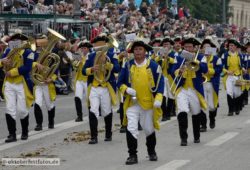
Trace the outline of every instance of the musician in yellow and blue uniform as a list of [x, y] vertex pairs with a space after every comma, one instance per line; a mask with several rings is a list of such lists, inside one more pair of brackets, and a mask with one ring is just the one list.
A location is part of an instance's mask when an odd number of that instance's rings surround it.
[[[244, 72], [243, 78], [248, 81], [250, 81], [250, 42], [247, 42], [245, 45], [246, 52], [244, 56], [244, 70], [243, 74]], [[244, 91], [243, 92], [243, 103], [244, 105], [248, 105], [248, 93], [250, 88], [250, 84], [247, 84]]]
[[[105, 126], [106, 133], [104, 141], [112, 141], [112, 119], [113, 115], [112, 110], [112, 106], [116, 105], [117, 101], [116, 96], [116, 81], [114, 73], [118, 73], [120, 70], [120, 65], [119, 67], [117, 56], [114, 48], [110, 48], [103, 54], [110, 59], [110, 62], [106, 62], [105, 67], [106, 72], [111, 71], [110, 78], [106, 75], [102, 76], [97, 79], [94, 75], [94, 72], [98, 73], [100, 66], [95, 64], [96, 52], [90, 53], [88, 56], [85, 64], [82, 71], [83, 75], [88, 75], [88, 82], [87, 80], [88, 87], [88, 98], [90, 106], [89, 117], [89, 122], [91, 134], [91, 138], [88, 144], [95, 144], [99, 142], [97, 138], [98, 134], [97, 128], [98, 126], [99, 108], [101, 108], [101, 115], [104, 116]], [[99, 36], [94, 39], [92, 43], [104, 42], [108, 43], [109, 41], [108, 36]], [[106, 77], [109, 79], [105, 82]]]
[[[163, 44], [160, 43], [163, 42], [159, 39], [155, 39], [149, 44], [154, 48], [160, 48], [160, 50], [154, 50], [154, 52], [151, 56], [151, 59], [154, 59], [161, 67], [163, 71], [164, 80], [164, 84], [166, 84], [168, 81], [166, 75], [166, 74], [168, 67], [169, 62], [168, 58], [168, 50], [165, 51], [166, 54], [161, 54], [164, 47], [159, 47]], [[169, 120], [170, 118], [170, 112], [168, 112], [167, 108], [167, 103], [168, 91], [167, 86], [164, 86], [164, 88], [163, 99], [161, 108], [163, 113], [162, 120], [163, 121]]]
[[134, 59], [129, 61], [124, 64], [120, 73], [117, 84], [120, 91], [125, 96], [124, 107], [124, 116], [123, 125], [127, 126], [126, 136], [129, 156], [125, 164], [129, 165], [138, 163], [137, 154], [137, 140], [139, 132], [138, 131], [138, 121], [139, 121], [146, 135], [146, 144], [150, 162], [151, 161], [157, 161], [157, 156], [155, 151], [156, 141], [155, 129], [159, 129], [159, 119], [162, 115], [161, 105], [163, 96], [164, 86], [164, 79], [162, 75], [162, 71], [160, 66], [154, 61], [146, 58], [146, 53], [153, 49], [142, 41], [135, 41], [132, 46], [131, 50], [134, 54]]
[[229, 51], [224, 53], [221, 58], [222, 58], [223, 67], [223, 71], [225, 75], [223, 79], [224, 84], [227, 92], [227, 99], [229, 110], [228, 116], [233, 116], [234, 111], [236, 115], [240, 115], [241, 101], [240, 97], [242, 93], [241, 86], [238, 86], [235, 84], [237, 80], [239, 80], [242, 75], [243, 62], [243, 58], [241, 54], [239, 53], [237, 47], [238, 49], [241, 45], [237, 40], [233, 39], [229, 39], [228, 42], [228, 47]]
[[75, 96], [74, 101], [75, 99], [75, 105], [77, 113], [77, 117], [75, 121], [78, 122], [83, 121], [82, 115], [83, 117], [82, 108], [82, 101], [87, 101], [87, 76], [85, 76], [82, 74], [82, 70], [84, 65], [86, 61], [87, 55], [91, 52], [92, 44], [86, 41], [82, 41], [79, 45], [78, 48], [81, 49], [81, 53], [83, 54], [82, 58], [76, 71], [75, 80]]
[[[51, 77], [47, 77], [45, 80], [44, 84], [35, 84], [34, 87], [35, 104], [34, 105], [34, 113], [37, 126], [33, 129], [36, 131], [40, 131], [44, 128], [42, 126], [43, 120], [43, 115], [41, 107], [42, 107], [44, 101], [48, 112], [48, 128], [53, 130], [54, 126], [55, 109], [56, 91], [54, 83], [54, 82], [57, 78], [57, 73], [54, 73]], [[39, 55], [40, 52], [37, 51], [35, 54], [35, 59], [33, 63], [33, 70], [35, 66], [38, 70], [42, 71], [44, 68], [44, 66], [37, 62]], [[39, 48], [36, 50], [40, 50]]]
[[[215, 118], [217, 114], [217, 109], [219, 106], [219, 100], [218, 102], [220, 80], [220, 76], [223, 67], [221, 59], [218, 56], [214, 55], [209, 55], [205, 54], [205, 50], [209, 47], [216, 48], [216, 46], [211, 39], [207, 38], [205, 39], [204, 39], [201, 45], [202, 52], [205, 56], [207, 58], [208, 70], [208, 72], [203, 76], [206, 78], [206, 82], [203, 83], [204, 91], [204, 95], [207, 102], [210, 122], [209, 125], [211, 129], [215, 128]], [[207, 117], [206, 113], [202, 111], [200, 115], [201, 117], [201, 126], [200, 130], [201, 132], [205, 132], [207, 128]]]
[[[6, 116], [7, 127], [9, 132], [9, 137], [4, 141], [7, 143], [16, 141], [16, 119], [18, 113], [21, 119], [21, 125], [22, 129], [21, 140], [27, 140], [28, 136], [29, 115], [29, 111], [32, 105], [33, 99], [32, 90], [33, 92], [33, 85], [29, 75], [32, 68], [32, 64], [34, 59], [34, 55], [33, 51], [29, 48], [26, 48], [18, 50], [20, 57], [16, 64], [16, 67], [12, 68], [5, 74], [5, 78], [3, 87], [3, 91], [6, 103], [6, 112], [5, 116]], [[0, 62], [0, 67], [3, 66], [8, 65], [9, 62], [11, 62], [7, 57], [11, 53], [11, 49], [7, 48], [4, 53]], [[28, 39], [24, 34], [17, 33], [10, 37], [9, 44], [12, 41], [27, 41]], [[18, 54], [13, 54], [16, 55]]]
[[[172, 71], [180, 82], [175, 82], [177, 87], [175, 92], [173, 91], [176, 98], [177, 113], [177, 117], [179, 126], [179, 130], [181, 141], [181, 146], [187, 146], [187, 140], [188, 136], [187, 132], [188, 124], [188, 113], [190, 112], [192, 115], [193, 132], [194, 138], [194, 143], [200, 143], [200, 116], [201, 110], [207, 108], [206, 102], [204, 98], [204, 91], [202, 83], [202, 74], [207, 73], [208, 69], [207, 67], [206, 58], [202, 55], [198, 55], [192, 62], [199, 68], [196, 70], [192, 70], [191, 67], [188, 67], [188, 61], [182, 57], [176, 57], [176, 62], [174, 66]], [[200, 42], [194, 38], [188, 38], [183, 41], [184, 46], [184, 50], [185, 50], [191, 53], [195, 56], [197, 55], [195, 50], [196, 46], [200, 45]]]

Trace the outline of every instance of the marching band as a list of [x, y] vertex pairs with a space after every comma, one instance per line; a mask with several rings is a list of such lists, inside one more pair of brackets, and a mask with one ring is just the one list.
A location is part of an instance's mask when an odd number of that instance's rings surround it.
[[[138, 163], [137, 152], [137, 140], [139, 133], [138, 128], [140, 124], [145, 133], [147, 149], [150, 161], [157, 161], [158, 157], [155, 150], [156, 142], [156, 130], [160, 129], [159, 120], [166, 121], [172, 116], [177, 116], [181, 146], [188, 146], [188, 114], [192, 117], [194, 143], [200, 143], [200, 132], [207, 132], [207, 121], [209, 117], [209, 128], [214, 129], [216, 125], [216, 117], [219, 105], [219, 90], [221, 77], [227, 93], [228, 110], [228, 116], [239, 115], [244, 106], [248, 104], [248, 95], [250, 87], [250, 42], [243, 45], [235, 39], [227, 39], [227, 48], [221, 57], [217, 57], [218, 47], [211, 37], [206, 37], [202, 42], [192, 36], [184, 38], [177, 36], [173, 39], [169, 37], [154, 40], [148, 44], [140, 35], [127, 45], [126, 54], [120, 60], [119, 56], [122, 52], [116, 39], [110, 35], [101, 34], [90, 42], [85, 40], [80, 42], [77, 47], [81, 57], [76, 61], [70, 62], [76, 71], [74, 85], [75, 94], [74, 98], [77, 117], [76, 122], [83, 121], [83, 102], [87, 102], [91, 138], [88, 144], [98, 144], [98, 117], [104, 117], [105, 127], [106, 132], [104, 141], [112, 141], [113, 107], [119, 103], [117, 93], [121, 96], [120, 107], [122, 132], [126, 132], [126, 138], [129, 156], [126, 161], [127, 165]], [[49, 128], [54, 129], [55, 105], [56, 93], [54, 83], [58, 78], [58, 67], [61, 57], [51, 52], [65, 38], [54, 30], [48, 29], [49, 33], [47, 44], [39, 48], [38, 44], [34, 45], [34, 40], [20, 33], [16, 33], [9, 38], [8, 45], [0, 59], [0, 65], [5, 73], [3, 92], [6, 104], [6, 120], [9, 133], [5, 143], [17, 141], [16, 134], [16, 119], [19, 114], [22, 129], [21, 140], [28, 140], [29, 113], [30, 108], [34, 105], [34, 114], [37, 125], [34, 130], [39, 131], [43, 129], [42, 125], [43, 121], [42, 106], [44, 100], [48, 111]]]

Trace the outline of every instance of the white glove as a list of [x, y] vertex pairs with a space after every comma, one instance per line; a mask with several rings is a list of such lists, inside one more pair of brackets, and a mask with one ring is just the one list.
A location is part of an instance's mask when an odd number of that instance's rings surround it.
[[126, 90], [126, 93], [132, 96], [136, 96], [136, 91], [132, 88], [128, 87]]
[[161, 101], [157, 100], [155, 100], [154, 103], [154, 107], [156, 108], [160, 108], [162, 103]]

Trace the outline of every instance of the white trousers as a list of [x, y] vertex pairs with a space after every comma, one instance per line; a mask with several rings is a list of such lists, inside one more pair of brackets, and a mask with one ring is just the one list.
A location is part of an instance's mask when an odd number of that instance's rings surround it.
[[45, 104], [48, 111], [50, 111], [55, 106], [53, 101], [51, 101], [49, 92], [48, 85], [36, 85], [35, 88], [35, 103], [39, 105], [40, 107], [41, 108], [43, 104], [43, 99], [45, 102]]
[[167, 90], [167, 97], [171, 99], [175, 99], [175, 98], [172, 92], [171, 91], [169, 81], [166, 77], [165, 86]]
[[78, 81], [77, 79], [75, 87], [75, 97], [77, 97], [81, 99], [81, 101], [84, 99], [88, 100], [87, 99], [87, 82], [82, 81]]
[[25, 118], [28, 115], [29, 111], [29, 110], [26, 105], [26, 99], [24, 91], [24, 86], [22, 83], [18, 84], [17, 84], [6, 82], [5, 85], [4, 89], [4, 93], [6, 101], [6, 113], [11, 115], [13, 119], [16, 119], [17, 114], [19, 114], [21, 119]]
[[139, 134], [138, 127], [138, 123], [140, 120], [140, 123], [146, 135], [147, 136], [151, 135], [155, 130], [154, 131], [153, 120], [153, 110], [145, 110], [138, 104], [136, 104], [128, 108], [126, 114], [128, 122], [127, 126], [127, 130], [137, 139]]
[[239, 86], [235, 86], [236, 79], [237, 81], [239, 78], [239, 76], [228, 76], [227, 80], [226, 81], [226, 88], [227, 94], [231, 96], [232, 98], [236, 98], [240, 96], [242, 93], [241, 87]]
[[186, 91], [183, 87], [179, 93], [176, 98], [177, 106], [177, 114], [184, 112], [189, 113], [189, 111], [192, 115], [196, 115], [200, 113], [201, 112], [201, 108], [200, 103], [198, 97], [194, 89], [188, 88]]
[[204, 92], [205, 99], [208, 105], [208, 110], [210, 111], [214, 111], [216, 109], [214, 105], [213, 94], [213, 92], [214, 90], [211, 82], [207, 82], [203, 84]]
[[107, 116], [110, 112], [111, 114], [112, 109], [111, 98], [109, 93], [108, 88], [104, 87], [91, 87], [89, 98], [90, 104], [90, 111], [94, 113], [98, 119], [99, 115], [99, 106], [101, 109], [101, 113], [103, 117]]
[[167, 99], [168, 97], [168, 91], [169, 87], [168, 89], [167, 84], [168, 80], [165, 76], [164, 79], [164, 88], [163, 97], [164, 95]]

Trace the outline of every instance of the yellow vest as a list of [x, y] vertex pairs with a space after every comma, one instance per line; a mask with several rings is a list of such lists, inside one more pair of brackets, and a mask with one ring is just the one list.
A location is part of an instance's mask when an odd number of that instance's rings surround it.
[[238, 54], [239, 53], [234, 53], [233, 55], [231, 52], [228, 58], [228, 71], [230, 71], [234, 72], [234, 75], [238, 75], [237, 76], [241, 74], [240, 61]]
[[185, 78], [185, 82], [184, 83], [183, 88], [187, 89], [190, 88], [194, 89], [193, 83], [192, 79], [196, 77], [195, 72], [196, 71], [186, 70], [183, 74], [183, 78]]
[[82, 59], [82, 61], [81, 61], [77, 70], [75, 80], [87, 82], [87, 76], [84, 76], [82, 73], [83, 66], [84, 66], [86, 61], [86, 57], [83, 56]]
[[147, 69], [147, 64], [143, 65], [145, 66], [138, 67], [134, 66], [131, 68], [131, 72], [132, 84], [132, 88], [134, 88], [137, 94], [136, 93], [137, 100], [139, 104], [143, 109], [148, 110], [153, 108], [153, 102], [152, 93], [150, 90], [149, 84], [151, 83], [148, 76]]
[[209, 56], [207, 59], [208, 72], [204, 75], [206, 76], [208, 83], [210, 81], [213, 76], [215, 72], [214, 73], [213, 63], [210, 62], [213, 60], [213, 56]]

